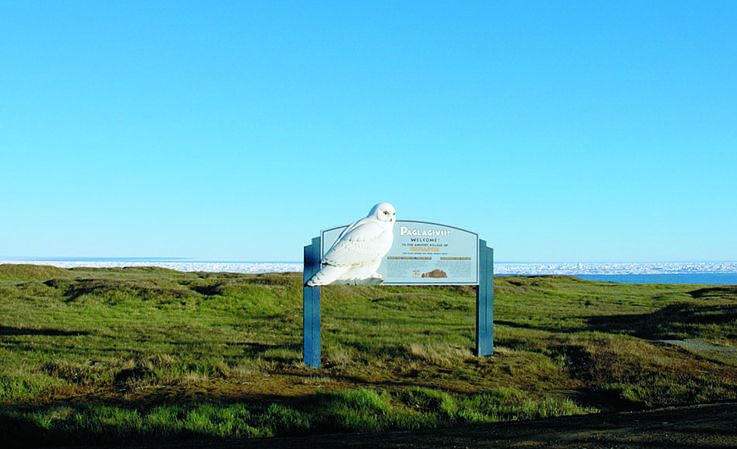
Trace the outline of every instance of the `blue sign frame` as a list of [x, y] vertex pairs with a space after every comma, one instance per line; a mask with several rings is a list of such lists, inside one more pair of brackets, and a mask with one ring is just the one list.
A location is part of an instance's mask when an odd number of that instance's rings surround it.
[[[494, 253], [492, 248], [487, 246], [486, 241], [479, 239], [477, 234], [460, 228], [421, 221], [403, 220], [405, 222], [428, 224], [455, 229], [477, 236], [477, 248], [478, 282], [460, 282], [456, 283], [432, 282], [403, 282], [389, 283], [385, 285], [476, 285], [476, 311], [475, 354], [480, 357], [492, 355], [494, 347], [493, 340], [494, 327], [493, 318], [494, 295], [493, 284], [494, 275], [493, 268]], [[322, 236], [328, 231], [343, 228], [337, 227], [321, 232], [320, 237], [313, 238], [311, 244], [304, 247], [303, 294], [303, 358], [306, 365], [315, 368], [319, 368], [321, 364], [321, 340], [320, 331], [321, 325], [320, 304], [321, 286], [306, 286], [307, 281], [321, 269], [321, 258], [324, 251]]]

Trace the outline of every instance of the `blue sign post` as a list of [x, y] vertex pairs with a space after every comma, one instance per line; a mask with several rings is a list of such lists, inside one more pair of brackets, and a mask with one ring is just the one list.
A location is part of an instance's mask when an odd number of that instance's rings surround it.
[[303, 291], [303, 353], [304, 363], [309, 366], [315, 368], [320, 368], [321, 347], [320, 330], [320, 295], [321, 291], [319, 286], [310, 287], [304, 284], [320, 269], [321, 261], [320, 255], [321, 237], [312, 238], [312, 244], [304, 247]]
[[493, 333], [494, 329], [493, 318], [494, 293], [493, 286], [493, 249], [486, 246], [485, 240], [479, 240], [479, 284], [476, 289], [476, 356], [487, 356], [493, 354]]
[[[493, 279], [493, 249], [486, 246], [486, 242], [479, 239], [477, 234], [459, 228], [421, 221], [399, 220], [396, 224], [391, 246], [381, 260], [376, 259], [377, 270], [369, 279], [371, 284], [402, 285], [476, 285], [476, 314], [475, 353], [478, 357], [493, 355], [493, 308], [494, 302]], [[324, 267], [324, 259], [333, 245], [348, 227], [342, 226], [323, 231], [320, 236], [312, 239], [312, 243], [304, 247], [303, 306], [303, 349], [304, 363], [311, 367], [320, 368], [320, 285], [309, 286], [308, 281]], [[360, 279], [351, 279], [348, 283], [360, 284]]]

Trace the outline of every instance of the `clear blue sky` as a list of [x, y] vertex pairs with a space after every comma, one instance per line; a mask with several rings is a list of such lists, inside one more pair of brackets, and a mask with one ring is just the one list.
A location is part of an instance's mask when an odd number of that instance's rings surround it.
[[34, 2], [0, 2], [0, 256], [151, 256], [243, 260], [300, 260], [303, 245], [321, 229], [357, 219], [377, 201], [394, 202], [400, 219], [426, 219], [476, 230], [495, 247], [499, 261], [566, 261], [736, 260], [737, 252], [737, 1], [423, 2], [239, 2]]

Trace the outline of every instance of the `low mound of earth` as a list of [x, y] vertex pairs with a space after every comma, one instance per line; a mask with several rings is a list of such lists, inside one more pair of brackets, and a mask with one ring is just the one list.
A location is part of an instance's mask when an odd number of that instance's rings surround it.
[[63, 269], [52, 266], [25, 264], [0, 264], [0, 280], [42, 280], [57, 276], [63, 276], [67, 275], [68, 271]]

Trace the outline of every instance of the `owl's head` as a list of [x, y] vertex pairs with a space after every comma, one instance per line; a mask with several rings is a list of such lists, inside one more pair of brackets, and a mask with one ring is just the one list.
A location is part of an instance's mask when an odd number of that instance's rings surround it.
[[381, 222], [387, 222], [393, 224], [396, 220], [396, 211], [393, 205], [386, 202], [382, 202], [375, 205], [371, 210], [368, 216], [372, 217]]

